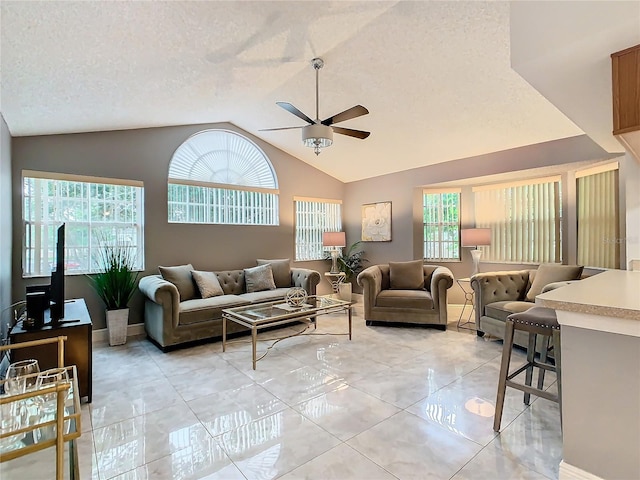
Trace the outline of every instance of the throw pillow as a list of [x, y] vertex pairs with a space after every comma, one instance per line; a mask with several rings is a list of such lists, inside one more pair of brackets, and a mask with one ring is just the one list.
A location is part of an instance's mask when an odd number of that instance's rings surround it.
[[414, 260], [416, 261], [400, 262], [389, 262], [390, 274], [390, 289], [415, 290], [424, 289], [424, 279], [423, 260]]
[[192, 271], [191, 273], [201, 294], [202, 298], [207, 298], [224, 295], [224, 293], [217, 276], [214, 272], [198, 271]]
[[247, 293], [256, 292], [266, 290], [272, 290], [276, 288], [271, 266], [270, 264], [266, 264], [260, 266], [244, 269], [244, 275]]
[[159, 266], [159, 271], [163, 279], [169, 281], [177, 287], [180, 297], [180, 301], [190, 300], [196, 297], [196, 288], [191, 273], [194, 267], [190, 264], [168, 267]]
[[271, 260], [263, 259], [257, 259], [257, 266], [268, 264], [271, 265], [274, 281], [277, 288], [286, 288], [291, 286], [291, 278], [290, 259], [275, 259]]
[[543, 287], [550, 283], [573, 280], [579, 279], [583, 270], [583, 266], [571, 265], [562, 265], [549, 263], [539, 265], [532, 283], [526, 295], [526, 300], [531, 302], [535, 301], [535, 297], [542, 292]]

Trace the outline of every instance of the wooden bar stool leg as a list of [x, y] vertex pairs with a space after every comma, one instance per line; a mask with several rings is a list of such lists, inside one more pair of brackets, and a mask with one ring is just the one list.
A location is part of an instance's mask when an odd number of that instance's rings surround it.
[[553, 329], [553, 343], [555, 364], [555, 368], [557, 380], [558, 402], [559, 407], [560, 411], [560, 415], [561, 429], [562, 427], [562, 391], [561, 368], [561, 332], [557, 329]]
[[506, 390], [506, 381], [509, 374], [509, 370], [512, 346], [513, 346], [514, 324], [512, 321], [507, 320], [505, 326], [505, 333], [503, 343], [503, 349], [496, 403], [493, 428], [495, 432], [499, 432], [500, 428]]
[[[542, 349], [540, 359], [541, 363], [547, 363], [547, 359], [549, 344], [551, 337], [543, 336]], [[546, 370], [542, 368], [540, 370], [539, 368], [538, 379], [537, 387], [540, 391], [544, 389], [544, 381]]]
[[[533, 364], [535, 357], [536, 347], [536, 343], [537, 335], [531, 331], [529, 334], [529, 340], [527, 350], [527, 364], [525, 384], [528, 386], [532, 386], [533, 372], [534, 367]], [[530, 403], [530, 393], [524, 393], [524, 403], [528, 406]]]

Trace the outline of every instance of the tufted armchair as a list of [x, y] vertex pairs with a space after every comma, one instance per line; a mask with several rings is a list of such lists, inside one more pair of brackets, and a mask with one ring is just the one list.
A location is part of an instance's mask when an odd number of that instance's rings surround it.
[[424, 286], [420, 289], [391, 289], [390, 272], [389, 264], [372, 265], [361, 272], [357, 278], [357, 282], [364, 290], [364, 315], [368, 325], [373, 321], [382, 322], [424, 324], [437, 325], [446, 330], [447, 323], [447, 291], [453, 284], [453, 276], [450, 270], [446, 267], [431, 265], [423, 265]]
[[[486, 333], [499, 338], [503, 338], [504, 334], [506, 318], [511, 314], [525, 311], [534, 306], [536, 295], [562, 286], [580, 278], [584, 267], [572, 265], [542, 264], [537, 270], [500, 271], [475, 274], [471, 278], [471, 286], [474, 292], [474, 303], [476, 327], [478, 336], [482, 336]], [[523, 347], [527, 347], [528, 341], [527, 335], [521, 332], [515, 332], [514, 343]]]

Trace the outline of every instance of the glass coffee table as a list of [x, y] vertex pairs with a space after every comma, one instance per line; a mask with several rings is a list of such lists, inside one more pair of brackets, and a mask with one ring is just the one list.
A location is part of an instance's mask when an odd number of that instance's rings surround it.
[[232, 321], [250, 329], [252, 338], [252, 350], [253, 370], [256, 366], [258, 360], [256, 354], [257, 334], [260, 329], [277, 326], [297, 321], [312, 323], [317, 329], [317, 316], [335, 313], [348, 313], [348, 333], [335, 335], [348, 335], [350, 341], [352, 337], [352, 308], [353, 302], [345, 301], [336, 298], [323, 296], [312, 296], [307, 299], [307, 303], [299, 307], [292, 307], [282, 300], [272, 302], [255, 304], [232, 308], [223, 310], [222, 319], [222, 342], [223, 352], [226, 351], [227, 335], [227, 321]]

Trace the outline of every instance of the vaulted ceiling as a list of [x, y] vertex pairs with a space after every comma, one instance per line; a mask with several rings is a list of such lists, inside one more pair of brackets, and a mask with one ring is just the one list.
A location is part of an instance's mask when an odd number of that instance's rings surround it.
[[[1, 71], [0, 109], [13, 136], [69, 133], [228, 121], [344, 182], [586, 133], [608, 152], [623, 150], [611, 135], [610, 53], [640, 42], [640, 2], [467, 2], [451, 1], [313, 2], [249, 1], [221, 2], [35, 2], [1, 1]], [[333, 145], [317, 156], [301, 142], [300, 129], [264, 132], [260, 129], [304, 125], [303, 121], [275, 105], [276, 100], [290, 102], [309, 116], [315, 117], [315, 74], [309, 60], [320, 55], [326, 62], [320, 73], [320, 119], [361, 103], [371, 113], [339, 125], [373, 132], [365, 141], [336, 134]]]

